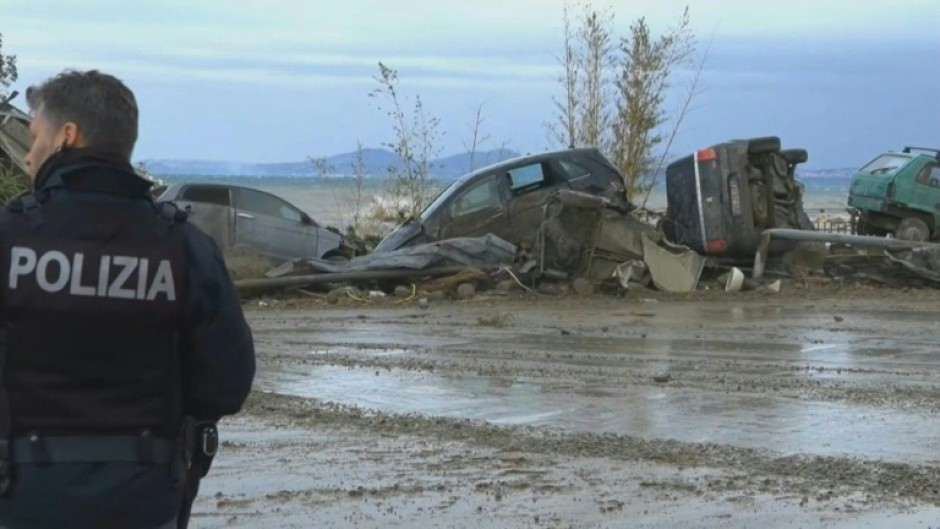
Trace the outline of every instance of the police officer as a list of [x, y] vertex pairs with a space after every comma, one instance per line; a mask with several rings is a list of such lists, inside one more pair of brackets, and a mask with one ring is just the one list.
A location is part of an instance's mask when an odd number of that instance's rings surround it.
[[0, 527], [156, 528], [184, 526], [196, 484], [217, 444], [213, 424], [222, 417], [239, 412], [249, 392], [256, 369], [252, 337], [216, 243], [171, 206], [155, 203], [150, 197], [151, 183], [136, 174], [129, 162], [137, 138], [138, 110], [134, 94], [117, 78], [97, 71], [66, 71], [27, 91], [33, 144], [26, 158], [34, 190], [10, 202], [0, 213], [0, 487]]

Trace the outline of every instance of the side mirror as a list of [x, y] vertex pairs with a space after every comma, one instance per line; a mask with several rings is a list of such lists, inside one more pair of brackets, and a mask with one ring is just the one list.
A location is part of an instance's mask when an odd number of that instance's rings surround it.
[[302, 212], [301, 215], [301, 223], [305, 225], [313, 225], [315, 224], [312, 218], [306, 213]]

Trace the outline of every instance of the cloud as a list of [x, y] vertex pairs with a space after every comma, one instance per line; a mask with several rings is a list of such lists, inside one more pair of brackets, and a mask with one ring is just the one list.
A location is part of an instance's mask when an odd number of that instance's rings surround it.
[[[345, 2], [274, 0], [201, 1], [181, 0], [99, 0], [81, 3], [67, 0], [1, 0], [5, 52], [18, 53], [22, 84], [34, 83], [67, 67], [105, 69], [129, 80], [149, 112], [142, 153], [251, 159], [301, 159], [313, 140], [317, 153], [348, 149], [354, 137], [381, 138], [385, 117], [366, 102], [380, 60], [399, 70], [404, 93], [420, 92], [426, 103], [458, 132], [477, 101], [486, 100], [493, 136], [512, 138], [521, 149], [543, 144], [542, 122], [551, 116], [551, 95], [558, 93], [556, 55], [560, 50], [562, 0], [395, 0], [352, 0]], [[793, 0], [773, 3], [738, 0], [598, 0], [596, 4], [610, 3], [617, 14], [617, 27], [622, 33], [637, 16], [644, 15], [655, 32], [673, 23], [685, 4], [690, 2], [693, 27], [703, 43], [714, 33], [714, 45], [705, 67], [704, 90], [682, 145], [705, 145], [717, 138], [745, 135], [744, 127], [780, 132], [787, 139], [804, 137], [816, 160], [859, 157], [838, 141], [865, 130], [866, 149], [909, 133], [913, 140], [940, 135], [937, 124], [940, 30], [923, 22], [940, 16], [938, 0], [898, 0], [894, 3], [839, 0]], [[913, 124], [902, 131], [890, 126], [904, 110]], [[247, 100], [259, 100], [257, 112], [232, 112]], [[824, 120], [825, 126], [814, 126], [811, 138], [808, 119]]]

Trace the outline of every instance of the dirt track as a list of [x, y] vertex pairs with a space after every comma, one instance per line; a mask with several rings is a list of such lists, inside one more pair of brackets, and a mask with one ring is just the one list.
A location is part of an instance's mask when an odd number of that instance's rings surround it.
[[312, 301], [273, 304], [249, 310], [261, 362], [255, 391], [243, 415], [223, 423], [224, 445], [195, 509], [194, 527], [891, 527], [940, 527], [940, 393], [940, 350], [936, 346], [939, 293], [832, 287], [802, 291], [788, 285], [785, 295], [704, 293], [691, 299], [595, 298], [513, 298], [434, 303], [429, 310], [390, 301], [327, 308]]

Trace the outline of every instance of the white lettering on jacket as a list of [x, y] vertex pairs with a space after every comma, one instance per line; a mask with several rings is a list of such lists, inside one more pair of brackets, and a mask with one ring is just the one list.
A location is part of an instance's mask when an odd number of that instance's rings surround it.
[[17, 289], [20, 284], [20, 278], [33, 275], [38, 288], [50, 293], [66, 292], [68, 295], [154, 301], [161, 294], [169, 301], [176, 301], [176, 287], [170, 262], [166, 259], [158, 260], [153, 278], [148, 277], [151, 263], [148, 259], [130, 256], [101, 256], [97, 264], [97, 284], [83, 284], [83, 270], [86, 265], [94, 267], [93, 263], [86, 263], [84, 254], [79, 252], [69, 256], [60, 251], [52, 250], [39, 255], [31, 247], [15, 246], [11, 248], [8, 282], [9, 289]]

